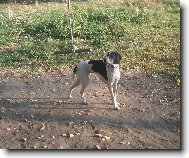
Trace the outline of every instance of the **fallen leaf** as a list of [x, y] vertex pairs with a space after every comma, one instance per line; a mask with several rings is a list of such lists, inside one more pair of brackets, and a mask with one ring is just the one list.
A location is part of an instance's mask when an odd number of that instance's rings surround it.
[[86, 125], [87, 123], [87, 121], [83, 121], [83, 123], [81, 124]]
[[22, 137], [22, 141], [26, 142], [27, 140], [28, 139], [24, 137], [23, 139]]
[[103, 138], [106, 138], [104, 139], [109, 140], [111, 138], [107, 136], [103, 136]]
[[74, 125], [73, 128], [79, 128], [78, 125]]
[[62, 134], [63, 137], [67, 137], [67, 134]]
[[145, 112], [145, 109], [141, 109], [141, 112]]
[[101, 149], [100, 145], [96, 145], [94, 146], [98, 149]]
[[30, 99], [32, 103], [33, 102], [37, 102], [37, 100], [35, 99]]
[[47, 146], [43, 146], [44, 149], [47, 149]]
[[12, 129], [10, 128], [6, 128], [7, 131], [10, 131]]
[[127, 144], [124, 142], [119, 142], [119, 144]]
[[73, 124], [73, 122], [71, 122], [70, 121], [69, 126]]
[[27, 122], [30, 122], [26, 119], [23, 119]]
[[42, 135], [36, 138], [40, 139], [44, 138], [44, 135]]
[[181, 87], [180, 86], [180, 79], [177, 79], [177, 86]]
[[97, 133], [99, 134], [95, 134], [95, 136], [100, 137], [102, 141], [109, 140], [111, 138], [108, 136], [104, 135]]
[[69, 134], [70, 139], [72, 137], [74, 137], [74, 134]]
[[61, 149], [64, 149], [63, 146], [59, 145], [60, 150]]
[[95, 92], [94, 97], [98, 97], [100, 94], [101, 93]]
[[104, 135], [100, 134], [95, 134], [95, 136], [102, 137]]
[[64, 103], [63, 102], [63, 100], [55, 100], [55, 103], [58, 104]]
[[43, 123], [42, 126], [40, 129], [40, 131], [44, 130], [45, 129], [45, 125]]

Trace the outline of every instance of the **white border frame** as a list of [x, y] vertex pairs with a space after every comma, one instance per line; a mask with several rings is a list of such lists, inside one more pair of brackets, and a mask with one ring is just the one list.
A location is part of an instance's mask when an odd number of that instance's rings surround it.
[[182, 99], [182, 150], [172, 151], [161, 151], [163, 150], [157, 151], [136, 151], [121, 151], [123, 150], [117, 151], [102, 152], [90, 151], [62, 151], [58, 152], [43, 151], [45, 152], [39, 151], [35, 152], [31, 151], [26, 151], [18, 152], [20, 151], [14, 152], [9, 152], [5, 150], [0, 149], [0, 158], [34, 158], [32, 157], [38, 158], [43, 157], [50, 158], [54, 157], [59, 158], [66, 157], [77, 158], [82, 156], [82, 158], [86, 158], [101, 157], [107, 156], [108, 157], [118, 157], [122, 158], [123, 157], [125, 158], [125, 156], [135, 158], [141, 157], [148, 158], [160, 158], [158, 157], [165, 158], [176, 158], [180, 157], [185, 158], [189, 158], [189, 141], [188, 137], [189, 129], [188, 130], [189, 122], [188, 124], [189, 116], [189, 104], [188, 106], [189, 100], [189, 96], [187, 96], [189, 93], [189, 75], [188, 77], [189, 72], [188, 68], [189, 60], [188, 62], [189, 56], [189, 1], [187, 0], [180, 0], [181, 7], [183, 10], [183, 14], [181, 25], [182, 23], [182, 29], [181, 33], [182, 45], [181, 44], [182, 50], [181, 55], [182, 67], [182, 71], [181, 73], [182, 77], [181, 81]]

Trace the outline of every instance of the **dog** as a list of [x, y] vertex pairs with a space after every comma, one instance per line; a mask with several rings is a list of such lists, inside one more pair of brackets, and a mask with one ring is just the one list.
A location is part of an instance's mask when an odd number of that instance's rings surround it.
[[118, 52], [113, 51], [109, 51], [106, 56], [103, 60], [88, 60], [80, 62], [78, 65], [76, 65], [73, 71], [73, 79], [76, 75], [77, 76], [77, 80], [73, 86], [71, 86], [69, 96], [69, 98], [72, 98], [72, 93], [75, 88], [81, 84], [82, 84], [82, 87], [80, 93], [84, 104], [88, 104], [85, 97], [84, 92], [87, 87], [89, 83], [89, 74], [92, 73], [97, 73], [102, 80], [106, 83], [107, 83], [109, 91], [110, 91], [112, 101], [115, 109], [120, 109], [119, 105], [121, 105], [117, 102], [116, 97], [117, 85], [120, 78], [120, 61], [122, 57], [121, 56]]

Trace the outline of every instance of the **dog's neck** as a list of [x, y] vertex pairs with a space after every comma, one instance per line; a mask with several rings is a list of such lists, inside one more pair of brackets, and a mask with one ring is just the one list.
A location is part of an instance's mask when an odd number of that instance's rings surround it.
[[119, 64], [113, 64], [107, 63], [108, 68], [119, 69]]

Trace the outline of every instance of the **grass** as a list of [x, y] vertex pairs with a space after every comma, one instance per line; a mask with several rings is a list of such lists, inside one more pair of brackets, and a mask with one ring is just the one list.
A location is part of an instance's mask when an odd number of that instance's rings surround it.
[[56, 3], [41, 3], [38, 5], [0, 4], [0, 67], [22, 67], [26, 65], [33, 65], [50, 69], [57, 68], [63, 65], [67, 66], [71, 66], [82, 60], [94, 58], [100, 59], [105, 55], [108, 50], [116, 50], [123, 55], [122, 65], [130, 68], [141, 67], [146, 69], [149, 74], [155, 73], [164, 74], [176, 80], [180, 79], [180, 5], [178, 0], [160, 0], [156, 1], [144, 0], [106, 0], [102, 1], [95, 0], [84, 2], [72, 2], [73, 29], [76, 45], [82, 48], [93, 48], [93, 53], [84, 53], [72, 55], [70, 54], [54, 55], [55, 51], [61, 48], [65, 48], [69, 47], [70, 41], [70, 33], [67, 21], [67, 8], [66, 4]]

